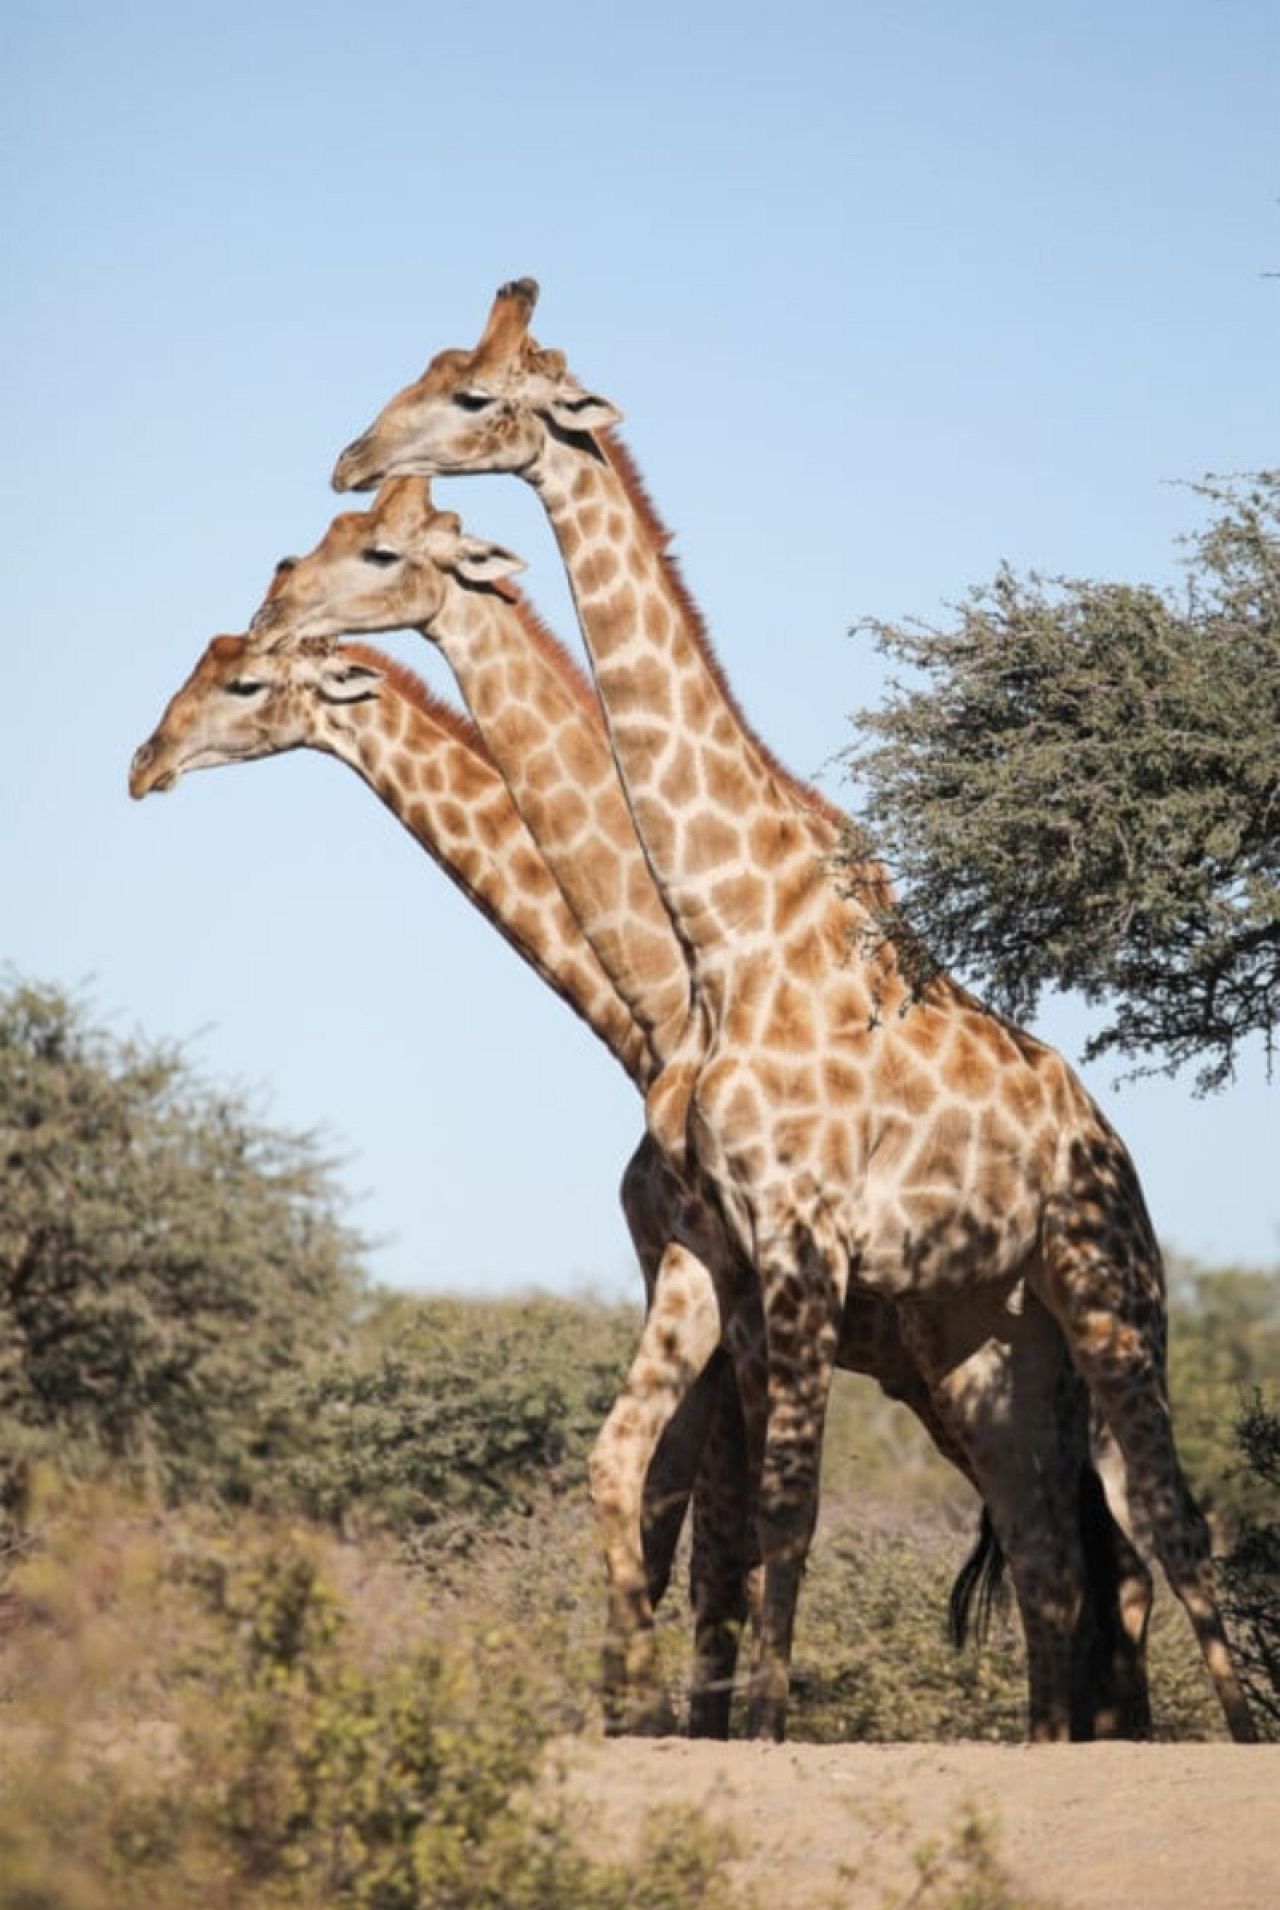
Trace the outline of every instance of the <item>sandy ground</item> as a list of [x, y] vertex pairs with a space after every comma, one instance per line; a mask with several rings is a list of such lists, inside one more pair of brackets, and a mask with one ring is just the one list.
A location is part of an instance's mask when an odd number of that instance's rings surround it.
[[585, 1802], [602, 1838], [621, 1848], [648, 1807], [672, 1803], [701, 1805], [714, 1821], [730, 1825], [742, 1854], [737, 1866], [755, 1887], [764, 1910], [809, 1910], [829, 1903], [880, 1910], [887, 1892], [913, 1881], [912, 1850], [928, 1837], [946, 1834], [970, 1802], [998, 1821], [997, 1847], [1008, 1876], [1022, 1890], [1072, 1910], [1267, 1910], [1280, 1905], [1280, 1746], [1106, 1744], [1035, 1749], [980, 1745], [714, 1745], [675, 1740], [580, 1743], [566, 1747], [570, 1790]]

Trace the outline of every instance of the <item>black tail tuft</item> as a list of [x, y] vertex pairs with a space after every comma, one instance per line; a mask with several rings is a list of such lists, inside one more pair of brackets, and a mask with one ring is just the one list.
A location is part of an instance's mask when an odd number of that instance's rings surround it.
[[994, 1608], [1006, 1602], [1005, 1559], [988, 1512], [984, 1506], [974, 1548], [958, 1573], [950, 1595], [948, 1631], [951, 1643], [956, 1650], [963, 1648], [969, 1634], [972, 1614], [974, 1638], [979, 1645], [985, 1644]]

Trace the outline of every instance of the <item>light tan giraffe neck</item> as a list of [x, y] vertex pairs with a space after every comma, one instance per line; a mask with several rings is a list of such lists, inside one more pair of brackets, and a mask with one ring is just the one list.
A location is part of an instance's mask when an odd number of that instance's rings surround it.
[[684, 1032], [690, 1009], [690, 978], [682, 950], [644, 861], [590, 683], [520, 595], [453, 589], [444, 610], [424, 632], [448, 658], [468, 708], [544, 859], [607, 976], [648, 1034], [656, 1067], [660, 1067]]
[[595, 956], [473, 725], [428, 691], [416, 674], [369, 646], [347, 644], [342, 650], [356, 662], [367, 662], [382, 675], [378, 695], [367, 702], [328, 708], [317, 719], [315, 742], [354, 768], [427, 852], [524, 959], [587, 1024], [642, 1089], [653, 1071], [645, 1032]]
[[[601, 434], [594, 457], [550, 435], [527, 475], [541, 496], [566, 564], [618, 767], [652, 873], [704, 989], [721, 958], [740, 963], [754, 947], [770, 948], [809, 911], [817, 932], [831, 894], [831, 864], [846, 835], [847, 824], [817, 792], [795, 781], [749, 728], [736, 704], [634, 465], [615, 434]], [[868, 863], [858, 890], [871, 906], [891, 899], [882, 869]], [[844, 959], [851, 954], [847, 911], [839, 924]]]

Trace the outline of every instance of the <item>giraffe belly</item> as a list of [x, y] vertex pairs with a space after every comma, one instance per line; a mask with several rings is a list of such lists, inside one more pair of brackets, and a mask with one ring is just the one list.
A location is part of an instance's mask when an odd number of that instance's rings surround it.
[[1021, 1200], [999, 1209], [962, 1188], [943, 1184], [928, 1188], [883, 1184], [870, 1176], [860, 1209], [851, 1274], [858, 1284], [888, 1297], [1005, 1285], [1031, 1260], [1038, 1236], [1038, 1218], [1032, 1204]]

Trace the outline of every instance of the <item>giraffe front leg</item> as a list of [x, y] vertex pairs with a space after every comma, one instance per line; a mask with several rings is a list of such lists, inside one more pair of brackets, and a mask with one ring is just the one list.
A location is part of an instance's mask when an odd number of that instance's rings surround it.
[[715, 1283], [703, 1262], [684, 1246], [673, 1242], [664, 1253], [640, 1343], [619, 1395], [596, 1442], [589, 1463], [590, 1488], [601, 1532], [608, 1590], [603, 1682], [606, 1729], [612, 1734], [634, 1731], [662, 1735], [675, 1727], [670, 1705], [658, 1681], [643, 1537], [643, 1505], [646, 1476], [657, 1444], [685, 1394], [711, 1358], [721, 1337], [721, 1311]]
[[734, 1303], [724, 1324], [724, 1348], [727, 1358], [718, 1412], [712, 1422], [705, 1461], [699, 1473], [695, 1495], [690, 1587], [695, 1620], [695, 1659], [690, 1700], [689, 1734], [693, 1737], [728, 1738], [735, 1676], [744, 1626], [750, 1623], [757, 1642], [760, 1635], [762, 1572], [756, 1524], [756, 1506], [767, 1413], [767, 1378], [764, 1325], [758, 1287], [753, 1276], [734, 1283]]
[[735, 1675], [742, 1633], [749, 1614], [748, 1578], [757, 1561], [754, 1528], [754, 1494], [738, 1380], [727, 1358], [718, 1373], [719, 1394], [694, 1492], [690, 1587], [695, 1626], [695, 1657], [690, 1697], [689, 1736], [722, 1739], [728, 1738]]
[[844, 1296], [843, 1264], [834, 1267], [811, 1250], [796, 1265], [762, 1275], [768, 1363], [768, 1413], [759, 1493], [758, 1532], [764, 1571], [760, 1632], [748, 1711], [748, 1733], [753, 1737], [781, 1741], [785, 1735], [795, 1615], [805, 1564], [817, 1516], [822, 1439]]
[[[721, 1377], [727, 1356], [720, 1351], [697, 1378], [664, 1431], [646, 1475], [644, 1491], [643, 1538], [649, 1601], [656, 1610], [668, 1587], [676, 1550], [715, 1418], [720, 1411]], [[689, 1194], [647, 1133], [627, 1163], [620, 1188], [621, 1202], [645, 1284], [646, 1313], [651, 1305], [664, 1252], [670, 1241], [680, 1238], [688, 1245]], [[699, 1238], [693, 1250], [710, 1265], [715, 1257], [713, 1246]]]

